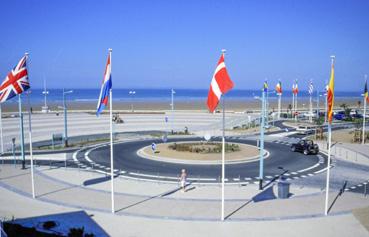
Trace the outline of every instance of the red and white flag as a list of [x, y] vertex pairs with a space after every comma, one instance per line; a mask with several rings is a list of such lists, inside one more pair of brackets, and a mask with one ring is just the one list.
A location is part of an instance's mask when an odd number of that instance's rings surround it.
[[224, 54], [222, 53], [213, 76], [208, 94], [207, 105], [210, 112], [213, 112], [217, 106], [222, 95], [226, 93], [231, 89], [232, 89], [234, 85], [228, 74], [224, 61]]

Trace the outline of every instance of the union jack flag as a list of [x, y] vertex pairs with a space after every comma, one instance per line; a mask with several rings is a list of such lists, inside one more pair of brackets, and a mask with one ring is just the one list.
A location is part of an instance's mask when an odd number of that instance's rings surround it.
[[14, 68], [7, 76], [3, 82], [0, 87], [0, 103], [2, 103], [27, 90], [31, 87], [30, 86], [28, 79], [28, 74], [27, 70], [26, 65], [27, 56], [25, 55]]

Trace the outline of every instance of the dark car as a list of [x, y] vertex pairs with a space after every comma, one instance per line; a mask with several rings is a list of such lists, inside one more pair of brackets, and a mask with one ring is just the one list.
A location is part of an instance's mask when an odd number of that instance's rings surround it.
[[296, 152], [304, 152], [302, 153], [306, 155], [311, 154], [318, 154], [319, 150], [319, 148], [317, 144], [313, 144], [315, 143], [311, 140], [300, 140], [300, 141], [291, 145], [291, 151]]
[[338, 120], [342, 120], [346, 119], [346, 115], [341, 113], [338, 113], [334, 115], [334, 119]]

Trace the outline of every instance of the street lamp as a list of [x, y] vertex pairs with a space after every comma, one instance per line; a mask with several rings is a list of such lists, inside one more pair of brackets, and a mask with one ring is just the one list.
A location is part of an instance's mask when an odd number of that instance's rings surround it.
[[64, 87], [63, 90], [63, 102], [64, 118], [64, 147], [68, 147], [68, 142], [67, 125], [67, 111], [65, 95], [68, 94], [72, 93], [73, 91], [74, 90], [65, 91]]
[[172, 134], [174, 134], [174, 124], [173, 126], [174, 118], [174, 94], [177, 93], [173, 90], [175, 89], [171, 89], [171, 105], [170, 103], [171, 107], [171, 126]]
[[131, 101], [131, 111], [134, 112], [133, 105], [133, 98], [136, 93], [136, 91], [129, 91], [129, 95], [131, 95], [132, 96]]

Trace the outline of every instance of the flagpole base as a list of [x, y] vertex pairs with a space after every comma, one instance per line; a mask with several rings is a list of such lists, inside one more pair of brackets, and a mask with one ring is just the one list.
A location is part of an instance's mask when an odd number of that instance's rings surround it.
[[259, 190], [263, 190], [263, 179], [259, 179]]

